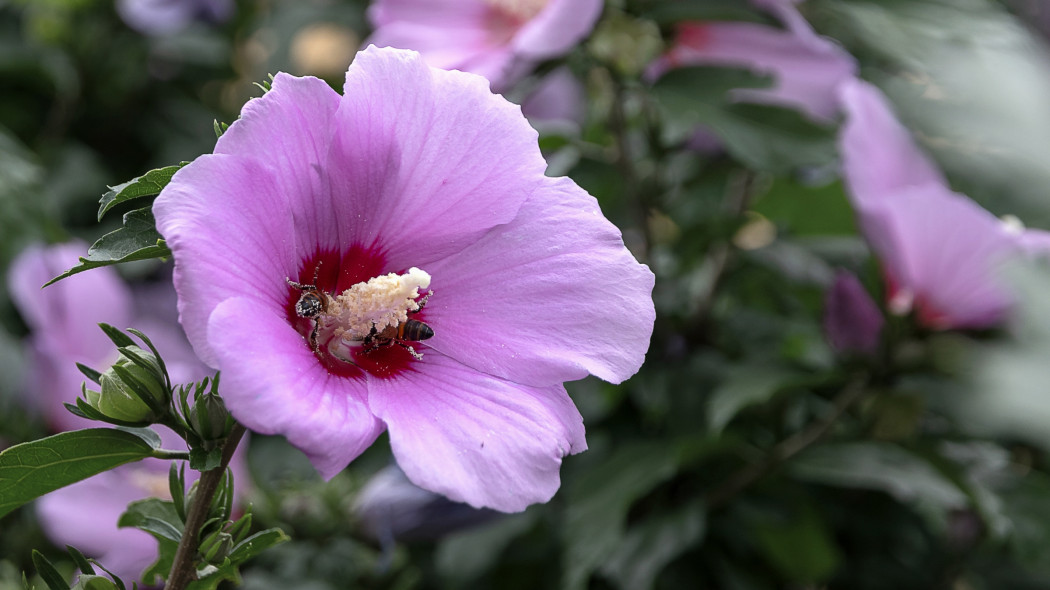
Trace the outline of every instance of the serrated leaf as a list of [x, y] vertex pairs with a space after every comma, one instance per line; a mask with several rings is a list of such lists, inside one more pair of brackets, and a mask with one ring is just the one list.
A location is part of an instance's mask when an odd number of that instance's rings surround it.
[[104, 235], [90, 247], [86, 257], [80, 257], [80, 264], [70, 269], [47, 282], [45, 287], [69, 276], [92, 269], [121, 263], [158, 258], [168, 258], [172, 253], [156, 229], [151, 209], [147, 207], [125, 213], [123, 227]]
[[172, 502], [153, 498], [132, 502], [118, 520], [117, 527], [134, 527], [145, 531], [160, 539], [167, 539], [177, 544], [181, 540], [183, 532], [183, 524], [176, 511]]
[[139, 460], [151, 455], [153, 449], [138, 436], [120, 430], [108, 428], [97, 428], [60, 433], [46, 438], [17, 445], [0, 452], [0, 517], [21, 505], [42, 495], [123, 464]]
[[253, 535], [236, 544], [231, 551], [229, 558], [232, 564], [237, 565], [241, 564], [254, 557], [265, 550], [291, 540], [291, 538], [278, 528], [270, 528]]
[[57, 570], [46, 557], [37, 550], [32, 550], [32, 560], [38, 574], [44, 581], [50, 590], [69, 590], [70, 586], [64, 577]]
[[100, 221], [105, 213], [117, 205], [134, 199], [159, 194], [179, 169], [188, 164], [188, 162], [182, 162], [177, 165], [151, 170], [143, 175], [122, 184], [112, 187], [102, 196], [97, 217]]

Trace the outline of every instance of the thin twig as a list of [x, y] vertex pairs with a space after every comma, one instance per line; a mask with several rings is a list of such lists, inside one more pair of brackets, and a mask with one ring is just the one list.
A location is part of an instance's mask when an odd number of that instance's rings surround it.
[[867, 392], [868, 378], [864, 376], [855, 379], [845, 386], [841, 392], [834, 398], [831, 412], [819, 420], [815, 421], [806, 428], [774, 446], [761, 461], [744, 466], [737, 471], [706, 495], [706, 504], [710, 510], [726, 503], [738, 494], [760, 480], [790, 458], [817, 442], [827, 434], [842, 415]]
[[203, 472], [197, 485], [193, 503], [188, 513], [183, 534], [175, 555], [172, 567], [164, 590], [184, 590], [189, 583], [196, 579], [195, 558], [198, 551], [200, 529], [208, 517], [211, 503], [236, 447], [245, 432], [245, 428], [240, 423], [235, 423], [223, 447], [222, 460], [217, 468]]
[[[707, 262], [713, 267], [712, 276], [706, 289], [697, 299], [696, 307], [693, 316], [700, 322], [704, 322], [712, 306], [733, 249], [731, 242], [727, 241], [713, 245], [707, 257]], [[738, 219], [748, 210], [753, 196], [756, 177], [753, 172], [742, 172], [730, 185], [726, 199], [726, 205], [729, 214]]]

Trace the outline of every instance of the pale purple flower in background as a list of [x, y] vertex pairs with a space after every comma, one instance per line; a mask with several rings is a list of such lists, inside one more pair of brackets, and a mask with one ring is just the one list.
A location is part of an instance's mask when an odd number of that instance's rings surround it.
[[565, 135], [578, 135], [586, 117], [586, 99], [584, 87], [567, 67], [557, 69], [543, 77], [521, 103], [522, 112], [539, 131], [547, 130]]
[[365, 43], [383, 47], [394, 47], [419, 51], [429, 65], [445, 69], [466, 71], [487, 77], [496, 91], [502, 91], [526, 74], [539, 62], [565, 55], [591, 32], [602, 11], [603, 0], [375, 0], [367, 12], [375, 30]]
[[[75, 416], [66, 410], [62, 402], [75, 403], [85, 379], [74, 364], [78, 362], [102, 371], [119, 358], [116, 348], [96, 324], [104, 322], [120, 328], [134, 327], [146, 333], [160, 350], [174, 383], [189, 383], [211, 373], [196, 357], [177, 323], [173, 288], [132, 291], [112, 268], [100, 268], [72, 276], [41, 290], [43, 284], [75, 264], [87, 248], [86, 244], [73, 242], [54, 246], [33, 246], [23, 251], [13, 262], [7, 277], [12, 298], [29, 328], [27, 381], [25, 385], [26, 403], [41, 413], [52, 429], [59, 431], [108, 426]], [[127, 581], [139, 580], [144, 569], [157, 557], [157, 543], [150, 535], [137, 529], [117, 529], [116, 522], [131, 501], [152, 497], [168, 497], [168, 461], [147, 458], [98, 475], [43, 496], [35, 503], [38, 516], [45, 533], [56, 545], [73, 545]], [[248, 481], [243, 452], [237, 452], [231, 464], [240, 493], [246, 489]], [[165, 427], [153, 426], [161, 436], [164, 448], [186, 450], [181, 438]], [[187, 479], [193, 480], [197, 472], [187, 471]]]
[[675, 40], [670, 50], [651, 66], [648, 75], [654, 78], [673, 68], [705, 65], [743, 68], [773, 78], [772, 87], [759, 89], [745, 88], [734, 90], [731, 95], [734, 100], [795, 108], [818, 122], [831, 122], [838, 114], [838, 102], [835, 90], [839, 84], [855, 75], [857, 67], [854, 58], [834, 42], [815, 33], [790, 2], [767, 1], [756, 4], [770, 11], [784, 23], [785, 29], [754, 23], [721, 21], [689, 22], [678, 25]]
[[1027, 229], [997, 218], [965, 196], [952, 191], [942, 173], [915, 144], [908, 131], [897, 120], [881, 91], [866, 82], [854, 80], [842, 84], [839, 95], [847, 119], [841, 130], [840, 141], [844, 179], [863, 232], [887, 276], [889, 310], [899, 314], [915, 311], [918, 322], [932, 329], [988, 328], [1001, 323], [1014, 300], [997, 272], [1003, 262], [1020, 255], [1033, 255], [1050, 251], [1050, 233]]
[[412, 483], [397, 465], [390, 465], [372, 476], [358, 494], [353, 505], [353, 511], [361, 525], [361, 529], [385, 548], [391, 548], [397, 542], [432, 541], [461, 530], [491, 521], [503, 514], [487, 509], [474, 508], [466, 504], [454, 502], [445, 497], [423, 489]]
[[[586, 449], [582, 419], [562, 384], [592, 374], [612, 382], [624, 381], [641, 366], [653, 326], [652, 273], [625, 249], [619, 230], [603, 217], [596, 201], [568, 178], [547, 178], [536, 135], [516, 106], [491, 93], [482, 77], [428, 67], [416, 52], [371, 47], [356, 56], [340, 96], [320, 80], [279, 74], [267, 94], [249, 102], [214, 150], [179, 171], [153, 205], [159, 229], [173, 251], [181, 321], [198, 355], [223, 374], [224, 399], [237, 420], [258, 432], [283, 435], [306, 454], [324, 477], [334, 476], [386, 430], [398, 464], [416, 485], [472, 505], [514, 512], [551, 497], [559, 486], [561, 457]], [[428, 323], [434, 336], [422, 342], [372, 339], [370, 328], [392, 329], [410, 319]], [[312, 297], [328, 304], [312, 318], [296, 302]], [[316, 294], [289, 285], [286, 279], [318, 287]], [[433, 290], [423, 309], [421, 295]]]
[[823, 327], [824, 333], [832, 349], [841, 354], [870, 356], [876, 354], [878, 350], [885, 321], [880, 310], [859, 280], [855, 275], [847, 271], [840, 270], [836, 273], [834, 282], [826, 294], [823, 318]]
[[26, 392], [32, 396], [26, 402], [41, 413], [53, 430], [60, 431], [99, 426], [100, 423], [74, 416], [64, 408], [63, 403], [75, 403], [85, 378], [75, 366], [77, 362], [102, 371], [119, 358], [116, 348], [98, 327], [98, 323], [107, 323], [121, 329], [133, 327], [147, 334], [159, 349], [174, 380], [182, 383], [198, 380], [209, 374], [206, 367], [195, 356], [177, 322], [174, 292], [170, 287], [145, 293], [135, 293], [112, 268], [103, 268], [74, 275], [44, 289], [43, 284], [78, 263], [78, 257], [85, 253], [87, 246], [79, 241], [49, 247], [35, 246], [26, 249], [13, 261], [8, 277], [11, 296], [30, 330]]
[[177, 33], [196, 21], [217, 23], [226, 21], [231, 17], [235, 9], [234, 0], [117, 0], [116, 4], [117, 12], [127, 25], [144, 34], [153, 36]]

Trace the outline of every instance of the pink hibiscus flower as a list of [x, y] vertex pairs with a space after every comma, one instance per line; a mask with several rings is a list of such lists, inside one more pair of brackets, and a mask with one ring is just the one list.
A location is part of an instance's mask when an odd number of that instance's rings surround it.
[[909, 133], [896, 119], [884, 96], [876, 88], [858, 79], [845, 82], [840, 90], [841, 104], [848, 118], [839, 135], [844, 179], [864, 234], [887, 274], [889, 310], [902, 314], [914, 310], [919, 323], [934, 329], [987, 328], [1001, 323], [1014, 300], [996, 272], [1004, 261], [1018, 255], [1050, 251], [1050, 234], [1037, 230], [1027, 230], [999, 219], [965, 196], [952, 191], [943, 175], [913, 141]]
[[420, 51], [429, 65], [450, 70], [454, 69], [479, 74], [489, 79], [494, 89], [502, 90], [530, 71], [539, 62], [566, 54], [590, 33], [601, 13], [603, 4], [602, 0], [376, 0], [369, 9], [368, 15], [376, 30], [365, 43]]
[[[28, 361], [25, 401], [40, 412], [55, 431], [102, 427], [106, 425], [75, 416], [66, 410], [62, 402], [75, 403], [85, 379], [74, 364], [78, 362], [102, 371], [118, 359], [117, 349], [96, 324], [103, 322], [122, 328], [132, 326], [144, 331], [159, 348], [174, 383], [186, 383], [201, 379], [211, 372], [196, 358], [176, 321], [175, 294], [171, 288], [132, 291], [111, 267], [80, 273], [41, 290], [41, 285], [77, 263], [87, 245], [75, 242], [48, 247], [36, 246], [26, 249], [14, 260], [8, 275], [12, 298], [32, 332], [27, 345]], [[135, 528], [117, 528], [116, 522], [130, 502], [151, 497], [168, 498], [168, 460], [144, 459], [98, 475], [43, 496], [36, 503], [37, 515], [47, 536], [59, 546], [70, 544], [101, 563], [127, 582], [139, 580], [142, 573], [157, 557], [157, 542], [148, 534]], [[240, 492], [248, 486], [247, 469], [242, 451], [237, 453], [231, 463]], [[164, 449], [185, 449], [185, 443], [173, 432], [162, 426], [153, 426], [161, 435]], [[189, 470], [186, 476], [191, 482], [197, 473]]]
[[342, 97], [320, 80], [278, 74], [269, 93], [248, 103], [212, 153], [181, 169], [154, 203], [158, 228], [175, 254], [180, 320], [199, 356], [222, 373], [223, 395], [233, 416], [254, 431], [282, 435], [305, 452], [324, 477], [333, 477], [386, 430], [397, 462], [416, 485], [474, 505], [513, 511], [550, 498], [558, 487], [561, 457], [586, 449], [582, 420], [561, 383], [591, 374], [616, 383], [627, 378], [641, 366], [653, 325], [652, 274], [626, 251], [619, 230], [603, 218], [596, 201], [567, 178], [547, 178], [536, 135], [516, 106], [493, 94], [480, 76], [429, 68], [415, 52], [371, 47], [358, 55], [347, 74]]
[[755, 4], [774, 14], [786, 28], [743, 22], [691, 22], [679, 24], [673, 48], [653, 64], [649, 75], [658, 76], [672, 68], [704, 65], [725, 66], [742, 68], [773, 77], [773, 87], [760, 89], [738, 89], [731, 94], [735, 100], [796, 108], [817, 121], [829, 122], [837, 116], [839, 107], [835, 90], [841, 82], [854, 76], [856, 71], [856, 61], [836, 43], [815, 33], [791, 2], [776, 0], [754, 0]]

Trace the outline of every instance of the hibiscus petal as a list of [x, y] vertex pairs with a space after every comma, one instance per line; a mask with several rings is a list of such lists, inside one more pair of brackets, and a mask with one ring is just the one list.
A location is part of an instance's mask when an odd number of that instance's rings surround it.
[[855, 203], [859, 208], [906, 187], [934, 183], [947, 187], [948, 183], [941, 172], [915, 144], [909, 131], [897, 121], [888, 102], [879, 90], [867, 82], [855, 79], [844, 82], [838, 89], [842, 108], [846, 114], [846, 121], [841, 128], [839, 142], [843, 161], [844, 179]]
[[105, 360], [113, 348], [109, 340], [98, 327], [98, 323], [107, 323], [122, 328], [127, 327], [131, 319], [131, 294], [113, 268], [103, 268], [74, 275], [43, 289], [42, 284], [78, 264], [78, 257], [86, 255], [87, 246], [79, 241], [50, 247], [32, 246], [23, 251], [13, 262], [7, 275], [12, 298], [26, 322], [43, 345], [58, 354], [74, 357], [76, 361], [91, 364]]
[[520, 113], [520, 108], [491, 93], [484, 78], [460, 72], [448, 72], [428, 67], [417, 53], [371, 47], [358, 54], [347, 75], [343, 101], [336, 116], [337, 133], [328, 170], [341, 209], [332, 213], [346, 226], [344, 234], [357, 236], [351, 241], [366, 246], [381, 245], [393, 270], [424, 265], [469, 245], [494, 226], [510, 221], [526, 198], [542, 183], [545, 163], [537, 147], [537, 135]]
[[230, 297], [244, 294], [265, 299], [275, 306], [285, 305], [289, 290], [284, 278], [295, 274], [299, 261], [294, 257], [296, 238], [291, 215], [281, 213], [288, 211], [288, 203], [272, 173], [255, 160], [236, 156], [215, 154], [202, 156], [178, 172], [156, 200], [153, 209], [158, 229], [176, 255], [174, 283], [179, 296], [180, 321], [197, 355], [212, 367], [217, 366], [216, 354], [206, 338], [208, 315], [219, 302]]
[[419, 371], [404, 372], [393, 379], [369, 379], [369, 404], [376, 415], [387, 423], [393, 452], [400, 466], [414, 483], [424, 488], [477, 507], [488, 507], [510, 512], [523, 510], [530, 504], [549, 500], [560, 486], [559, 471], [562, 457], [585, 450], [586, 445], [581, 417], [561, 385], [537, 388], [512, 383], [481, 374], [439, 354], [429, 354], [421, 361]]
[[602, 0], [550, 0], [546, 7], [534, 18], [525, 23], [514, 39], [513, 44], [515, 52], [522, 56], [535, 60], [542, 60], [563, 55], [571, 49], [590, 33], [602, 12], [603, 4]]
[[668, 65], [679, 66], [711, 64], [747, 68], [757, 73], [773, 76], [773, 87], [766, 89], [742, 89], [732, 92], [735, 99], [751, 102], [788, 106], [799, 109], [817, 120], [828, 121], [837, 115], [839, 108], [835, 90], [843, 81], [854, 76], [856, 68], [855, 59], [832, 42], [811, 33], [801, 34], [760, 24], [729, 22], [684, 23], [680, 28], [679, 40], [658, 69], [662, 69]]
[[584, 377], [589, 373], [617, 384], [635, 373], [643, 362], [653, 327], [655, 315], [651, 294], [655, 278], [647, 267], [638, 263], [624, 246], [619, 230], [603, 217], [596, 200], [568, 179], [552, 179], [522, 207], [517, 218], [456, 255], [430, 266], [434, 294], [426, 308], [426, 320], [436, 333], [428, 342], [433, 348], [480, 371], [520, 383], [541, 386]]
[[42, 496], [36, 503], [36, 511], [41, 525], [49, 539], [59, 545], [72, 545], [89, 556], [98, 558], [105, 567], [129, 583], [141, 580], [143, 571], [157, 558], [157, 542], [147, 532], [134, 528], [117, 528], [117, 521], [130, 503], [147, 497], [147, 493], [128, 479], [133, 472], [125, 467], [115, 471], [105, 472]]
[[444, 69], [456, 69], [480, 74], [468, 64], [478, 59], [480, 55], [494, 51], [509, 53], [493, 44], [495, 40], [485, 24], [489, 9], [484, 2], [456, 0], [384, 0], [372, 3], [367, 14], [376, 29], [364, 44], [373, 44], [379, 47], [392, 47], [419, 51], [429, 65]]
[[285, 195], [287, 200], [296, 205], [290, 212], [296, 218], [296, 226], [312, 248], [319, 244], [334, 248], [340, 245], [336, 222], [322, 213], [330, 209], [328, 187], [321, 173], [321, 166], [326, 165], [332, 132], [332, 120], [341, 97], [323, 80], [310, 77], [297, 78], [280, 72], [274, 78], [271, 89], [261, 97], [250, 100], [242, 110], [240, 116], [219, 139], [215, 148], [215, 154], [232, 154], [253, 159], [269, 171], [279, 194]]
[[217, 306], [209, 319], [208, 336], [222, 372], [221, 387], [222, 395], [231, 414], [252, 431], [267, 434], [282, 434], [295, 446], [304, 452], [323, 477], [331, 478], [370, 445], [383, 430], [383, 426], [370, 412], [366, 403], [366, 390], [363, 380], [332, 376], [319, 362], [303, 341], [303, 337], [267, 302], [241, 297], [228, 299]]
[[870, 243], [897, 288], [910, 291], [921, 306], [926, 306], [925, 314], [934, 328], [984, 328], [1000, 322], [1012, 301], [995, 273], [1000, 263], [1021, 250], [1017, 236], [1010, 233], [1004, 223], [964, 196], [953, 192], [939, 183], [931, 183], [887, 195], [861, 212], [861, 220]]

